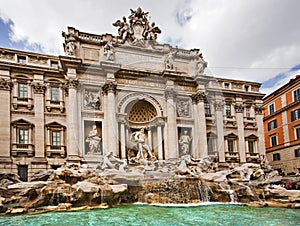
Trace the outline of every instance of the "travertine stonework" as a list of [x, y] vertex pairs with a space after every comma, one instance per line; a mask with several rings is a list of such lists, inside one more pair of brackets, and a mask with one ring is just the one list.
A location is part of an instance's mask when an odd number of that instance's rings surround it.
[[148, 13], [139, 9], [131, 10], [132, 14], [113, 23], [118, 29], [118, 36], [109, 34], [99, 35], [84, 33], [69, 26], [67, 33], [63, 31], [65, 56], [55, 56], [0, 48], [0, 93], [1, 97], [0, 122], [0, 165], [1, 171], [17, 172], [24, 181], [35, 172], [42, 169], [56, 168], [66, 163], [87, 163], [93, 168], [107, 154], [111, 152], [118, 158], [130, 160], [137, 155], [137, 149], [133, 134], [143, 129], [144, 135], [144, 145], [150, 149], [152, 158], [160, 160], [179, 158], [182, 154], [182, 147], [179, 143], [180, 138], [185, 134], [189, 139], [184, 150], [195, 159], [210, 156], [214, 161], [214, 168], [219, 169], [226, 168], [246, 162], [259, 162], [265, 155], [261, 102], [262, 95], [259, 91], [260, 83], [210, 77], [205, 74], [207, 63], [198, 49], [187, 50], [173, 47], [167, 44], [160, 44], [156, 40], [161, 31], [150, 19]]

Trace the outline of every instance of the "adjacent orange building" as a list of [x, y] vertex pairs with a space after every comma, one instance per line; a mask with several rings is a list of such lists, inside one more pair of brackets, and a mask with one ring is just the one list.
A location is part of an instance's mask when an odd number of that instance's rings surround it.
[[300, 75], [297, 75], [296, 78], [292, 79], [286, 84], [263, 99], [264, 105], [264, 120], [265, 140], [266, 152], [267, 158], [273, 168], [278, 170], [280, 173], [289, 174], [296, 174], [300, 173]]

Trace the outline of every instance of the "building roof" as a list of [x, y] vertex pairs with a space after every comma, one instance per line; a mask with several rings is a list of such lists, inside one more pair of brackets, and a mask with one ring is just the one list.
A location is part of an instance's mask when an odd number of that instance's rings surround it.
[[290, 81], [276, 90], [270, 94], [264, 97], [263, 100], [265, 102], [271, 99], [279, 94], [283, 94], [281, 93], [284, 91], [291, 86], [297, 83], [298, 82], [300, 82], [300, 75], [296, 75], [296, 77], [292, 79], [290, 79]]

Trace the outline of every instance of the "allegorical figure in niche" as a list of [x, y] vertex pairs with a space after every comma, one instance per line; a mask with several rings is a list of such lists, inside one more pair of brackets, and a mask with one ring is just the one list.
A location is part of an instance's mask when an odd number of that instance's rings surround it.
[[189, 144], [192, 139], [188, 134], [188, 132], [186, 129], [180, 137], [179, 142], [182, 155], [185, 155], [189, 153]]
[[89, 150], [87, 154], [102, 154], [101, 142], [101, 138], [98, 133], [96, 124], [95, 126], [94, 124], [92, 127], [92, 129], [89, 133], [85, 141], [89, 143]]
[[145, 150], [150, 157], [154, 159], [156, 158], [151, 152], [149, 145], [146, 143], [146, 139], [144, 131], [144, 128], [141, 128], [140, 131], [134, 132], [131, 136], [136, 144], [136, 145], [138, 149], [138, 153], [136, 157], [136, 159], [141, 159], [145, 160], [147, 158], [144, 155], [143, 151]]

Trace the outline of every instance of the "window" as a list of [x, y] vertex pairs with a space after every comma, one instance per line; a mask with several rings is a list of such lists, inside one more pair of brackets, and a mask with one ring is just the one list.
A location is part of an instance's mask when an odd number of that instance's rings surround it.
[[56, 61], [51, 61], [51, 68], [59, 69], [58, 68], [58, 62]]
[[227, 116], [231, 116], [232, 115], [231, 110], [231, 104], [230, 103], [226, 103], [225, 107], [226, 115]]
[[248, 149], [249, 153], [254, 153], [254, 149], [255, 151], [254, 146], [254, 141], [248, 141]]
[[273, 154], [273, 161], [279, 161], [280, 159], [280, 153], [277, 153]]
[[208, 102], [204, 102], [205, 114], [207, 115], [211, 115], [211, 113], [210, 104]]
[[52, 146], [60, 146], [61, 144], [61, 135], [60, 131], [52, 131]]
[[58, 157], [56, 156], [64, 157], [66, 153], [65, 140], [64, 142], [65, 132], [65, 127], [62, 125], [56, 122], [52, 122], [52, 123], [46, 125], [46, 153], [47, 157]]
[[296, 149], [294, 150], [295, 152], [295, 157], [300, 157], [300, 149]]
[[228, 83], [224, 83], [224, 88], [229, 89], [230, 88], [230, 84]]
[[296, 109], [291, 112], [291, 121], [294, 121], [300, 119], [300, 108]]
[[247, 85], [245, 85], [244, 88], [247, 93], [249, 90], [249, 86]]
[[271, 137], [270, 135], [271, 146], [276, 146], [277, 144], [277, 135], [272, 135]]
[[276, 128], [277, 128], [277, 120], [276, 119], [271, 121], [268, 123], [268, 131], [272, 130]]
[[18, 97], [21, 98], [28, 98], [28, 88], [27, 84], [23, 83], [19, 83], [18, 86]]
[[59, 101], [60, 99], [59, 88], [57, 87], [51, 87], [51, 100], [54, 101]]
[[251, 116], [250, 111], [250, 107], [246, 107], [246, 114], [245, 112], [246, 116], [247, 117], [249, 118]]
[[275, 106], [276, 105], [272, 104], [270, 105], [269, 106], [269, 114], [271, 114], [275, 112]]
[[234, 151], [234, 140], [227, 140], [228, 148], [228, 152], [233, 153]]
[[18, 56], [17, 59], [18, 63], [26, 64], [26, 57], [24, 56]]
[[211, 138], [209, 139], [208, 140], [208, 153], [209, 155], [214, 154], [214, 143], [212, 138]]
[[298, 139], [296, 140], [300, 139], [300, 126], [296, 126], [298, 127], [295, 127], [295, 139]]
[[26, 165], [19, 165], [18, 168], [18, 174], [20, 178], [21, 181], [26, 181], [24, 182], [28, 181], [28, 166]]
[[294, 101], [296, 101], [300, 100], [300, 88], [299, 88], [293, 92], [294, 96]]
[[29, 130], [27, 129], [19, 129], [19, 144], [28, 144], [29, 142]]

